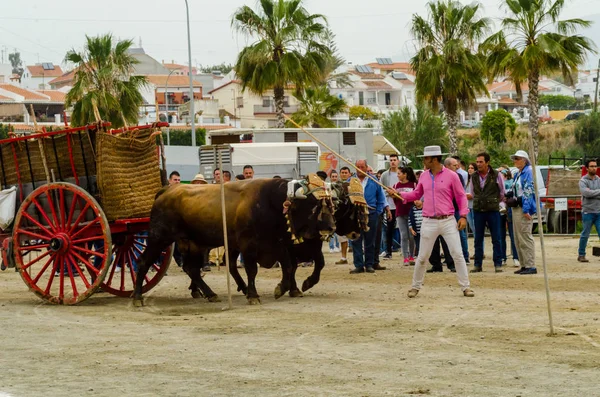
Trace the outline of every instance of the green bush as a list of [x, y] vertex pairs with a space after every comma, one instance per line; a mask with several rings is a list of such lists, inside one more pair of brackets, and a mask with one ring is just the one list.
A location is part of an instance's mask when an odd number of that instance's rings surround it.
[[562, 95], [541, 95], [538, 100], [540, 106], [545, 105], [549, 106], [549, 110], [562, 110], [574, 108], [577, 104], [577, 100], [574, 97]]
[[349, 118], [352, 120], [357, 119], [359, 116], [363, 120], [375, 120], [379, 118], [379, 115], [373, 111], [369, 108], [362, 106], [353, 106], [349, 108]]
[[0, 123], [0, 139], [7, 139], [8, 137], [8, 133], [10, 130], [10, 124], [4, 124]]
[[600, 155], [600, 113], [594, 112], [589, 115], [586, 115], [578, 119], [575, 129], [575, 138], [577, 143], [582, 146], [587, 156], [593, 156]]
[[512, 116], [504, 109], [500, 109], [487, 112], [483, 118], [480, 133], [483, 140], [488, 142], [491, 141], [504, 143], [507, 139], [507, 130], [510, 134], [508, 136], [512, 137], [517, 127], [516, 123]]
[[[167, 132], [165, 131], [162, 132], [164, 143], [170, 142], [171, 146], [192, 146], [191, 134], [190, 133], [191, 129], [175, 129], [171, 128], [169, 133], [170, 141], [168, 141], [167, 136]], [[206, 130], [202, 128], [196, 128], [196, 146], [204, 145], [206, 141]]]

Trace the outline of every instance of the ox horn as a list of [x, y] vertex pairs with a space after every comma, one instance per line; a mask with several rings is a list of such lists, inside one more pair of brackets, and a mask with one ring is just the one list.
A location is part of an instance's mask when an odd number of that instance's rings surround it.
[[296, 190], [294, 195], [296, 198], [305, 199], [308, 197], [304, 194], [305, 192], [305, 188], [303, 187], [301, 187]]

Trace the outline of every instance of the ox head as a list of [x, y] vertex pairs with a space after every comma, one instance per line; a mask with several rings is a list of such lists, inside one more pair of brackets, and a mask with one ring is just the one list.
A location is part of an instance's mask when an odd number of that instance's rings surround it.
[[357, 239], [363, 231], [368, 231], [368, 209], [366, 201], [364, 197], [362, 183], [356, 178], [351, 178], [349, 182], [339, 182], [332, 185], [333, 196], [337, 205], [335, 212], [336, 231], [338, 235], [344, 235], [352, 240]]
[[309, 174], [305, 179], [298, 181], [291, 181], [288, 185], [288, 199], [284, 205], [288, 224], [288, 231], [292, 234], [292, 238], [295, 243], [300, 243], [305, 239], [311, 239], [320, 238], [324, 241], [328, 239], [336, 230], [334, 215], [334, 208], [331, 193], [323, 181], [315, 174]]

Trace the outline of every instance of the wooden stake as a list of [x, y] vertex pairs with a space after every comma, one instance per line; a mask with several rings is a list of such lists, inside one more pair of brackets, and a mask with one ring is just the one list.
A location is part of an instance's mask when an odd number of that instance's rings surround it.
[[[51, 182], [50, 172], [49, 171], [45, 154], [44, 146], [43, 145], [42, 138], [38, 138], [40, 139], [37, 139], [40, 150], [40, 155], [41, 155], [47, 183], [50, 184]], [[38, 132], [38, 126], [32, 103], [31, 105], [30, 103], [30, 108], [34, 124], [35, 131]]]
[[[225, 255], [225, 259], [227, 278], [228, 302], [230, 311], [233, 308], [232, 303], [232, 296], [231, 289], [230, 274], [229, 270], [230, 262], [228, 246], [228, 238], [227, 227], [226, 214], [225, 191], [223, 177], [221, 176], [220, 190], [221, 192], [221, 202], [222, 212], [223, 230]], [[219, 169], [222, 170], [222, 155], [220, 146], [217, 146], [219, 162]]]

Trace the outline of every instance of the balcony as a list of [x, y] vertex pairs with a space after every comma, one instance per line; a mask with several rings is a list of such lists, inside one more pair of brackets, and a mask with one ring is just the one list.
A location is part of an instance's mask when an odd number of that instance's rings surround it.
[[[271, 106], [254, 105], [254, 113], [255, 115], [260, 114], [275, 114], [276, 112], [275, 108], [276, 109], [274, 104], [270, 105]], [[287, 105], [289, 106], [284, 106], [284, 113], [288, 114], [292, 114], [296, 112], [298, 110], [298, 106], [296, 105], [291, 106]]]

